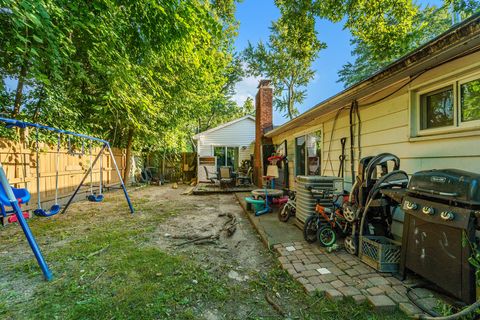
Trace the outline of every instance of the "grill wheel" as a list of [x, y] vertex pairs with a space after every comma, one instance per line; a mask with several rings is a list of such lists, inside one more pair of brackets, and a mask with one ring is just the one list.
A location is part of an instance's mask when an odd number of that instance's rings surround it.
[[356, 219], [356, 208], [349, 202], [345, 202], [342, 206], [343, 215], [346, 221], [350, 222], [354, 222]]
[[353, 255], [357, 255], [358, 249], [355, 241], [353, 237], [351, 236], [347, 236], [344, 240], [344, 244], [345, 250], [349, 253]]

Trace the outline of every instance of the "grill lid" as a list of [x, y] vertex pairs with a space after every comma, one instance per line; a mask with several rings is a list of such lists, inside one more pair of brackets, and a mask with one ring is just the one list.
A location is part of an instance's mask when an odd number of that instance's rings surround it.
[[414, 174], [411, 178], [408, 185], [408, 193], [444, 199], [445, 200], [453, 200], [465, 203], [471, 205], [480, 205], [480, 174], [454, 169], [442, 169], [440, 170], [434, 170], [420, 171]]

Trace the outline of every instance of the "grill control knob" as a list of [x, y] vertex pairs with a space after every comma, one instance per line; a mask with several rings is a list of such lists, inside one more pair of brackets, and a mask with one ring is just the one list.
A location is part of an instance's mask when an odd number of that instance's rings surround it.
[[455, 214], [453, 212], [449, 211], [442, 211], [440, 215], [442, 219], [446, 221], [450, 221], [454, 219], [455, 218]]
[[435, 213], [435, 212], [434, 208], [430, 207], [426, 207], [426, 206], [422, 208], [422, 212], [427, 215], [434, 215]]
[[406, 208], [409, 210], [415, 210], [419, 207], [418, 206], [416, 203], [408, 201], [406, 201], [405, 204], [406, 204]]

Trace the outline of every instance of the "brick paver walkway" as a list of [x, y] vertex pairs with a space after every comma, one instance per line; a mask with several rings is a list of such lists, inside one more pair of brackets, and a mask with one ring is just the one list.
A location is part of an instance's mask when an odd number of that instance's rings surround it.
[[[421, 310], [411, 303], [406, 295], [407, 287], [416, 283], [412, 279], [402, 282], [388, 273], [379, 273], [374, 269], [365, 264], [357, 257], [349, 254], [342, 249], [332, 252], [328, 252], [316, 244], [311, 244], [303, 241], [273, 245], [279, 255], [278, 259], [285, 270], [301, 283], [307, 293], [312, 294], [316, 292], [323, 293], [328, 298], [335, 301], [339, 301], [349, 297], [358, 303], [368, 302], [376, 311], [391, 311], [398, 307], [408, 315], [422, 314]], [[436, 303], [436, 299], [434, 299], [432, 293], [424, 289], [415, 289], [411, 291], [414, 297], [423, 300], [423, 304]]]
[[[236, 194], [238, 200], [252, 224], [256, 229], [266, 245], [274, 248], [278, 254], [278, 259], [285, 270], [302, 284], [305, 290], [309, 294], [321, 293], [331, 300], [340, 301], [346, 298], [352, 299], [357, 303], [369, 303], [376, 311], [389, 311], [397, 307], [409, 316], [423, 315], [422, 311], [412, 303], [406, 294], [407, 288], [419, 283], [418, 278], [410, 277], [404, 283], [388, 273], [380, 273], [362, 262], [357, 256], [351, 255], [342, 249], [332, 252], [328, 252], [317, 243], [311, 244], [304, 241], [296, 241], [302, 238], [300, 230], [292, 226], [287, 231], [286, 225], [276, 219], [276, 215], [256, 217], [246, 209], [244, 198], [247, 194]], [[411, 289], [411, 298], [430, 310], [437, 306], [441, 300], [437, 299], [430, 291], [421, 288]], [[286, 241], [285, 234], [291, 238]], [[296, 236], [295, 241], [290, 237]]]

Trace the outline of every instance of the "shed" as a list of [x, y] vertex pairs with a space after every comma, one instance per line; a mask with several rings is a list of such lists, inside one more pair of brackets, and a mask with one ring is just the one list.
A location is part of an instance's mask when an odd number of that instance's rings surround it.
[[223, 124], [219, 126], [197, 134], [193, 138], [197, 144], [198, 161], [197, 169], [198, 167], [197, 177], [199, 182], [208, 181], [206, 175], [204, 166], [210, 173], [215, 171], [222, 166], [231, 166], [236, 172], [244, 160], [249, 160], [253, 152], [255, 137], [255, 116], [247, 115]]

